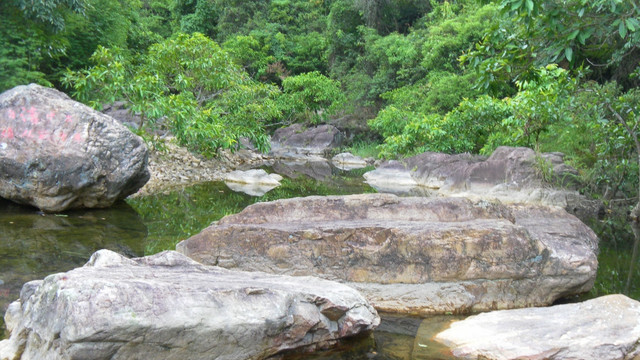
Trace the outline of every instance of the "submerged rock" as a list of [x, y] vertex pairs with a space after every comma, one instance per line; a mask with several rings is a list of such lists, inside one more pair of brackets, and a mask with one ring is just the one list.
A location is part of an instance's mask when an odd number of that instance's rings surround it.
[[143, 140], [112, 118], [73, 100], [57, 90], [32, 84], [27, 86], [19, 86], [0, 94], [0, 197], [19, 203], [31, 205], [48, 212], [57, 212], [73, 208], [98, 208], [111, 206], [114, 202], [134, 193], [146, 183], [150, 176], [147, 168], [148, 152]]
[[379, 323], [379, 316], [360, 294], [347, 286], [311, 277], [298, 278], [232, 271], [199, 264], [176, 252], [165, 252], [149, 257], [129, 259], [108, 250], [102, 250], [95, 253], [84, 267], [46, 277], [43, 281], [35, 281], [25, 284], [19, 300], [11, 304], [4, 318], [11, 337], [0, 342], [0, 359], [224, 359], [263, 359], [282, 351], [293, 349], [314, 349], [328, 346], [340, 339], [374, 329]]
[[560, 208], [528, 205], [505, 205], [483, 201], [475, 203], [463, 198], [403, 198], [387, 194], [366, 194], [360, 195], [296, 198], [252, 205], [235, 215], [228, 216], [177, 246], [177, 250], [200, 262], [238, 269], [294, 275], [312, 275], [343, 282], [358, 289], [380, 310], [414, 314], [457, 313], [550, 304], [559, 297], [588, 291], [594, 283], [597, 266], [597, 238], [594, 232], [576, 218]]
[[494, 199], [509, 203], [527, 203], [559, 206], [584, 218], [595, 217], [599, 209], [597, 204], [589, 201], [572, 188], [577, 182], [577, 171], [564, 163], [562, 153], [547, 153], [537, 154], [529, 148], [504, 146], [497, 148], [489, 158], [467, 154], [450, 155], [439, 153], [428, 152], [400, 161], [387, 162], [364, 176], [368, 183], [381, 191], [396, 193], [406, 192], [406, 187], [410, 179], [416, 183], [410, 187], [422, 187], [444, 196], [462, 196], [474, 199]]
[[450, 328], [438, 334], [435, 339], [451, 347], [454, 356], [469, 359], [493, 359], [498, 360], [521, 359], [540, 359], [567, 360], [571, 359], [592, 360], [619, 360], [640, 358], [640, 303], [623, 295], [609, 295], [580, 303], [560, 305], [544, 308], [534, 308], [498, 311], [476, 315], [452, 324]]

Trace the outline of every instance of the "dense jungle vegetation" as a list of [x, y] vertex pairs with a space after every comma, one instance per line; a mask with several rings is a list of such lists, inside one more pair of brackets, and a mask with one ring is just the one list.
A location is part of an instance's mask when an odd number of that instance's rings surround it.
[[126, 100], [150, 130], [161, 123], [170, 128], [182, 144], [212, 157], [219, 148], [236, 148], [239, 137], [248, 137], [262, 150], [268, 149], [268, 133], [292, 122], [317, 123], [344, 117], [368, 126], [369, 132], [357, 134], [355, 142], [363, 147], [375, 142], [377, 156], [389, 158], [406, 156], [426, 151], [490, 153], [499, 145], [528, 146], [540, 151], [561, 151], [580, 172], [585, 193], [612, 203], [627, 204], [629, 210], [638, 200], [640, 142], [638, 138], [640, 95], [640, 8], [635, 0], [158, 0], [7, 0], [0, 2], [0, 91], [31, 82], [54, 86], [95, 107], [118, 100]]

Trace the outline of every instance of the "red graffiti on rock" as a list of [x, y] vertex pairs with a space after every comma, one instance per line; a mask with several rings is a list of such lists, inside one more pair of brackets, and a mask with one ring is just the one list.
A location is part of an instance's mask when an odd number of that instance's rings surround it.
[[69, 140], [78, 143], [84, 142], [86, 138], [83, 131], [74, 120], [72, 114], [62, 113], [60, 114], [52, 110], [46, 111], [40, 111], [31, 105], [31, 107], [9, 108], [5, 109], [5, 114], [0, 113], [0, 119], [5, 118], [9, 121], [0, 121], [0, 140], [4, 139], [8, 140], [15, 139], [40, 143], [53, 143], [59, 145], [67, 145]]

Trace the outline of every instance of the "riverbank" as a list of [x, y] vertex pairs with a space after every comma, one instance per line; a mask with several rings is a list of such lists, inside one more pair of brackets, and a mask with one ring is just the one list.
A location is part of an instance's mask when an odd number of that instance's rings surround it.
[[199, 154], [194, 153], [183, 147], [179, 146], [174, 137], [161, 140], [163, 146], [149, 149], [149, 160], [148, 167], [151, 177], [144, 187], [129, 197], [139, 197], [168, 192], [180, 188], [205, 182], [222, 180], [225, 174], [234, 170], [262, 166], [270, 160], [267, 155], [257, 153], [244, 149], [233, 152], [226, 150], [221, 150], [218, 157], [209, 159]]

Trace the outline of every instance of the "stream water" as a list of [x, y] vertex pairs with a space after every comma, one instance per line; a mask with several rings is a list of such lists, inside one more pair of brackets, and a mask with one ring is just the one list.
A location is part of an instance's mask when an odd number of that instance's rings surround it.
[[[238, 212], [252, 203], [299, 196], [352, 194], [376, 191], [362, 182], [363, 169], [349, 172], [333, 168], [322, 171], [293, 171], [275, 170], [287, 176], [282, 182], [282, 186], [258, 197], [232, 191], [223, 183], [219, 182], [201, 184], [163, 194], [129, 199], [109, 209], [66, 212], [62, 214], [45, 214], [31, 208], [0, 200], [0, 312], [4, 313], [9, 303], [19, 297], [20, 289], [25, 282], [42, 278], [50, 274], [69, 270], [84, 264], [92, 253], [100, 249], [110, 249], [129, 256], [142, 256], [173, 248], [177, 242], [197, 233], [223, 216]], [[304, 356], [293, 354], [286, 355], [285, 359], [453, 359], [446, 348], [432, 341], [431, 337], [460, 317], [441, 316], [422, 319], [382, 314], [382, 324], [373, 334], [349, 340], [334, 350]], [[601, 237], [600, 265], [596, 284], [591, 292], [570, 301], [613, 293], [625, 293], [636, 299], [640, 299], [640, 266], [632, 266], [633, 235], [623, 222], [610, 221], [592, 224]], [[0, 336], [5, 323], [0, 318]]]

